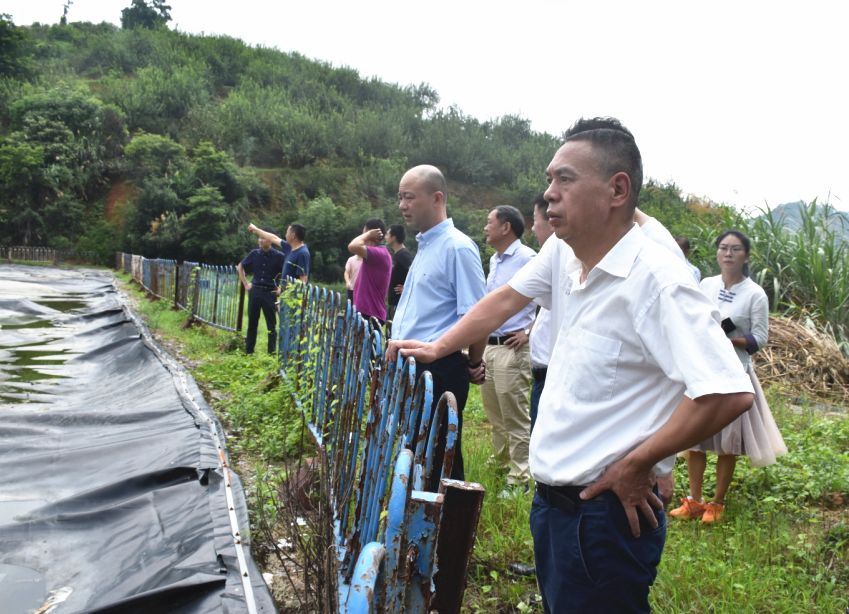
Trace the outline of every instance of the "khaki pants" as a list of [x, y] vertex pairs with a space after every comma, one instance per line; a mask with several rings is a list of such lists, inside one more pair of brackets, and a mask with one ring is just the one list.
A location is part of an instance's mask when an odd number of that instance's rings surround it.
[[484, 352], [484, 359], [486, 363], [486, 380], [481, 386], [481, 396], [485, 412], [492, 427], [492, 438], [495, 458], [508, 466], [507, 484], [526, 484], [530, 479], [528, 460], [530, 423], [529, 410], [529, 394], [531, 383], [531, 369], [529, 353], [529, 347], [526, 343], [521, 349], [514, 350], [506, 346], [487, 345]]

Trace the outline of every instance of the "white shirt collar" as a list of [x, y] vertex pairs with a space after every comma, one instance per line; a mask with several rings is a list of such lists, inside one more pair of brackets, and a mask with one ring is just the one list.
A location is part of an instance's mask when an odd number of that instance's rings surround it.
[[[608, 251], [589, 273], [587, 277], [588, 281], [593, 272], [597, 269], [615, 277], [626, 278], [630, 272], [646, 239], [645, 235], [639, 230], [639, 226], [635, 223], [631, 229]], [[572, 276], [579, 274], [583, 265], [577, 258], [569, 263], [566, 273]]]

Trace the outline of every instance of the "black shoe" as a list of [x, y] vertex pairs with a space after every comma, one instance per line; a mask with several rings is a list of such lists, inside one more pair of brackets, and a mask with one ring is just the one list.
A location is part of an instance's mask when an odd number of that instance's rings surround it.
[[512, 572], [517, 575], [524, 576], [530, 576], [535, 575], [535, 565], [531, 564], [527, 564], [514, 562], [508, 565], [508, 569]]

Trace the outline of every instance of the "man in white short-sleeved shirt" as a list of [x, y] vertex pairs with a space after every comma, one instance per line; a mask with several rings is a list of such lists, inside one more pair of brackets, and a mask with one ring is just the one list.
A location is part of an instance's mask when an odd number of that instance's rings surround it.
[[[539, 399], [544, 386], [553, 343], [553, 335], [557, 332], [552, 330], [550, 310], [539, 305], [529, 336], [530, 355], [533, 379], [530, 400], [531, 433], [535, 425], [538, 411]], [[533, 205], [533, 224], [531, 229], [541, 247], [554, 232], [548, 221], [547, 208], [548, 204], [542, 192], [535, 197]]]
[[[717, 311], [699, 291], [685, 265], [634, 225], [635, 208], [642, 180], [642, 162], [632, 135], [616, 120], [603, 118], [576, 122], [547, 169], [550, 184], [545, 194], [550, 222], [559, 241], [549, 240], [540, 252], [508, 285], [487, 296], [456, 325], [434, 343], [396, 342], [391, 349], [418, 357], [438, 356], [484, 331], [534, 298], [552, 307], [552, 319], [559, 327], [531, 443], [531, 471], [538, 484], [531, 517], [537, 573], [546, 612], [649, 611], [648, 596], [665, 542], [665, 517], [662, 503], [654, 491], [655, 477], [671, 456], [716, 432], [751, 406], [753, 397], [750, 383], [720, 328]], [[564, 270], [559, 265], [561, 256], [568, 262]]]

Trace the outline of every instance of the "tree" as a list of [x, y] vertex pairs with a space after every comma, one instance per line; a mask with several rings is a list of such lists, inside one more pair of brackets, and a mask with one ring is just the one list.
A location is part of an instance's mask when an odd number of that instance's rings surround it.
[[140, 130], [149, 133], [166, 134], [178, 140], [182, 122], [193, 108], [207, 101], [211, 97], [207, 81], [207, 67], [199, 62], [193, 61], [186, 64], [173, 66], [166, 69], [155, 66], [140, 68], [132, 80], [116, 77], [104, 79], [104, 98], [123, 110], [127, 117], [128, 128], [132, 131]]
[[123, 29], [143, 28], [152, 29], [164, 26], [167, 22], [171, 20], [170, 13], [171, 7], [165, 4], [163, 0], [132, 0], [131, 6], [122, 10], [121, 23]]
[[0, 236], [4, 242], [30, 244], [31, 241], [40, 239], [43, 230], [43, 220], [40, 211], [42, 203], [44, 153], [42, 148], [28, 143], [16, 142], [10, 139], [0, 139], [0, 226], [3, 230]]
[[99, 100], [84, 92], [64, 85], [53, 88], [34, 92], [21, 98], [11, 105], [11, 127], [20, 133], [23, 140], [42, 147], [48, 174], [53, 177], [57, 191], [72, 191], [81, 201], [89, 200], [94, 192], [105, 185], [107, 171], [114, 168], [127, 136], [121, 113], [113, 107], [104, 106]]
[[311, 277], [320, 280], [337, 280], [341, 278], [345, 262], [349, 256], [346, 246], [351, 239], [361, 233], [363, 224], [369, 218], [381, 215], [380, 213], [360, 207], [345, 208], [335, 204], [331, 198], [321, 195], [310, 202], [305, 210], [299, 216], [297, 220], [307, 228], [307, 241], [311, 255]]
[[73, 0], [66, 0], [63, 6], [63, 14], [60, 20], [60, 26], [67, 26], [67, 17], [70, 7], [73, 3]]
[[183, 251], [181, 246], [183, 226], [177, 214], [173, 211], [168, 211], [150, 224], [150, 230], [145, 234], [144, 239], [147, 249], [158, 258], [183, 259]]
[[0, 14], [0, 75], [17, 79], [22, 79], [27, 77], [30, 71], [25, 49], [26, 38], [24, 30], [15, 26], [10, 15], [6, 14]]
[[179, 215], [186, 211], [186, 203], [174, 189], [172, 182], [162, 177], [151, 176], [141, 182], [132, 208], [128, 213], [126, 224], [126, 229], [135, 237], [144, 237], [163, 214], [172, 213]]
[[241, 173], [231, 157], [224, 152], [216, 150], [212, 143], [203, 140], [193, 151], [193, 157], [195, 181], [198, 186], [212, 186], [217, 188], [226, 202], [232, 203], [245, 197], [245, 192], [240, 180]]
[[184, 257], [201, 260], [210, 263], [223, 263], [232, 259], [236, 249], [233, 238], [237, 234], [228, 219], [227, 205], [218, 189], [211, 186], [205, 186], [198, 189], [194, 195], [189, 198], [189, 211], [182, 219]]
[[168, 137], [155, 134], [146, 134], [142, 133], [136, 135], [126, 147], [125, 153], [129, 175], [137, 180], [142, 180], [152, 177], [159, 177], [169, 180], [177, 178], [189, 169], [189, 161], [184, 147]]

